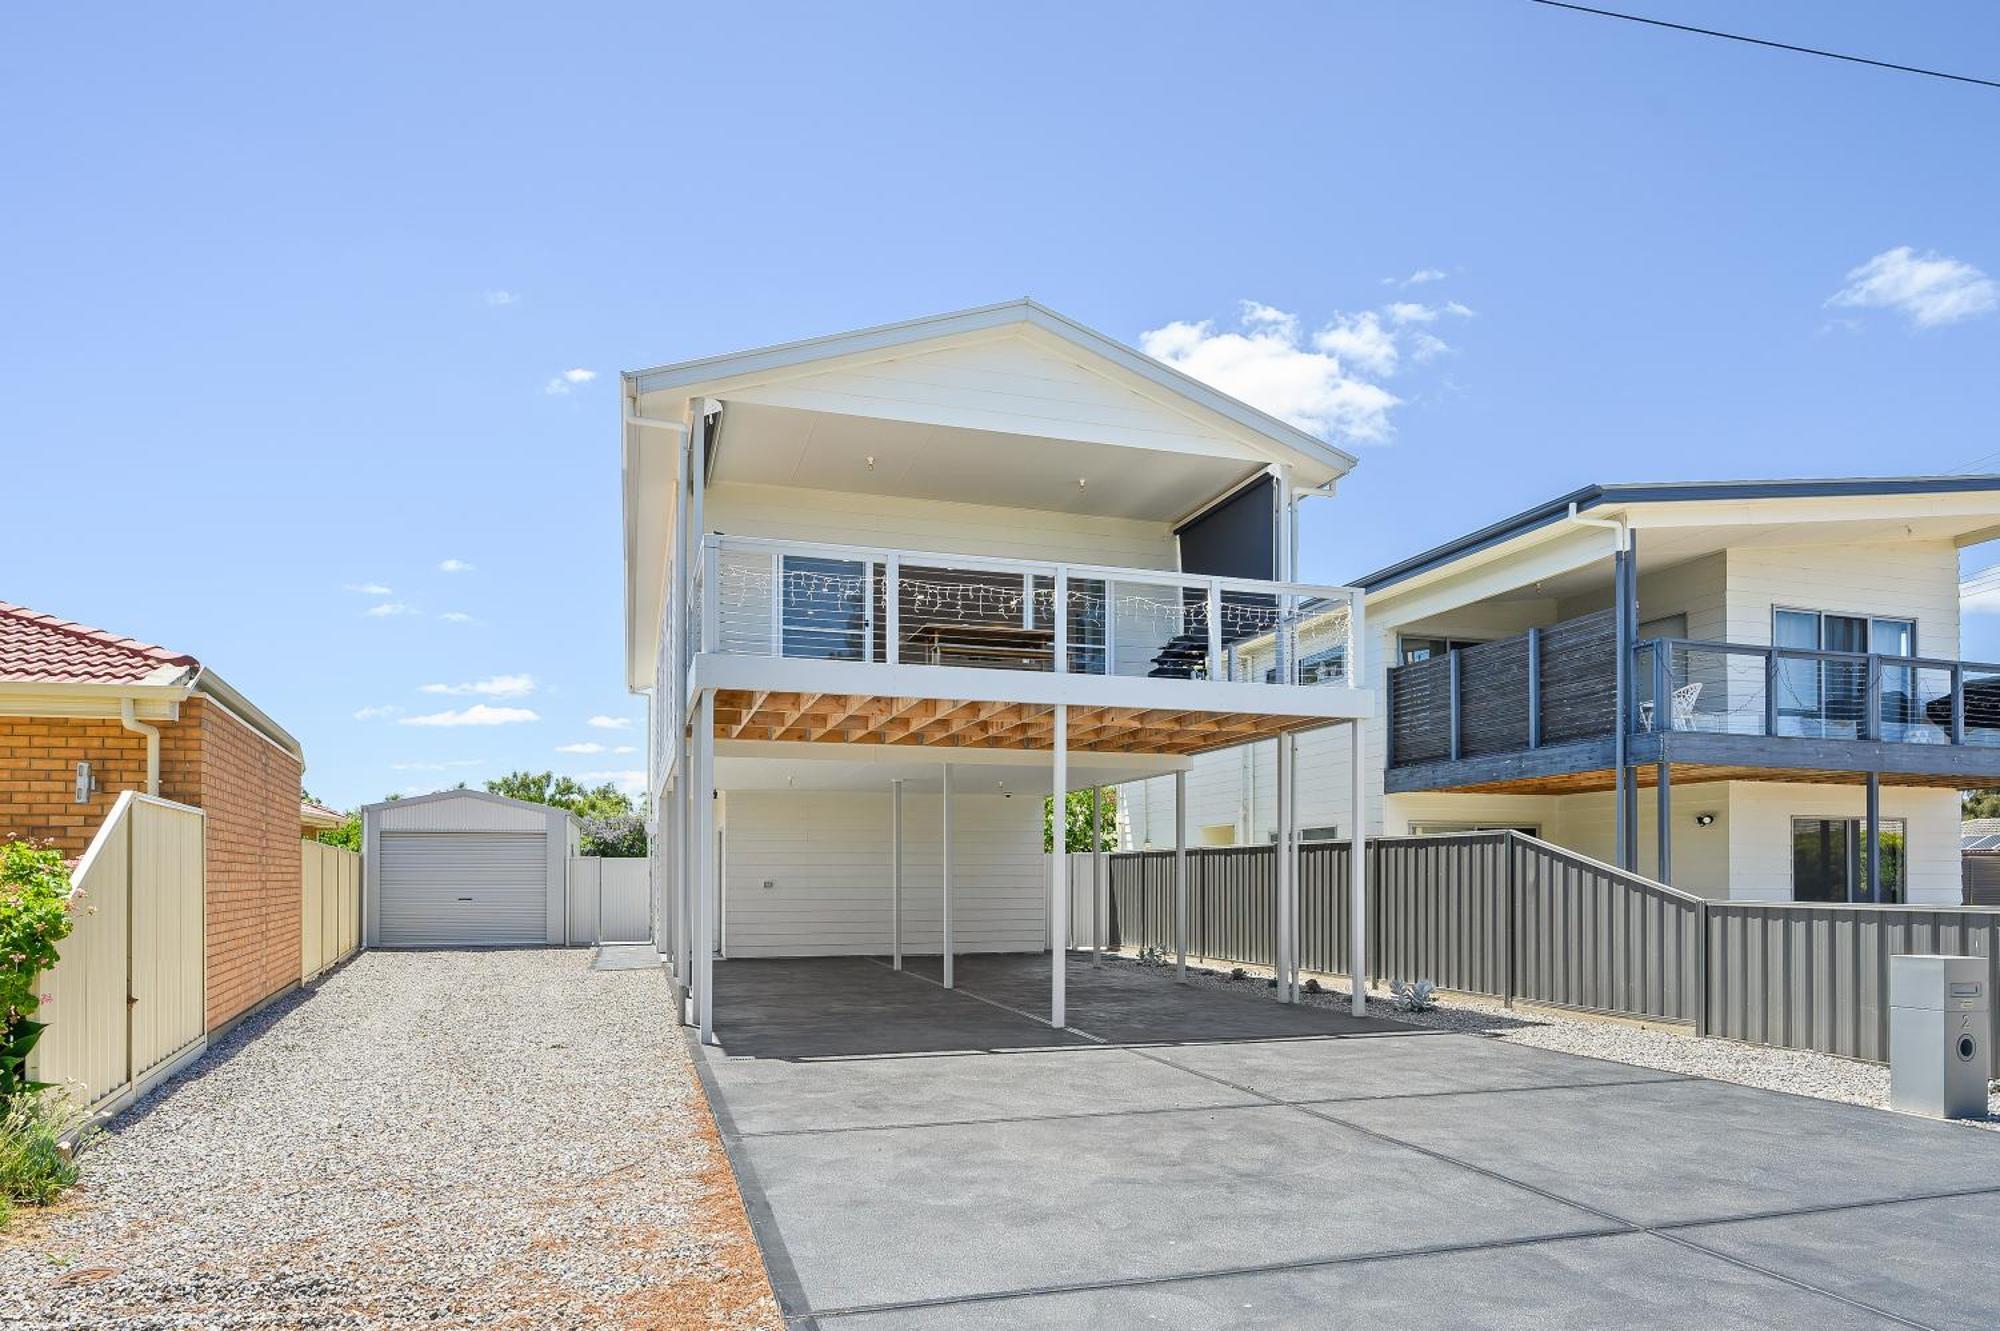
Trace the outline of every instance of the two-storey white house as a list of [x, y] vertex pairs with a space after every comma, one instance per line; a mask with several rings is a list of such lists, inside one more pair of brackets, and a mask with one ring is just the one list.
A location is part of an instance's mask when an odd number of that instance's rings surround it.
[[[1394, 835], [1512, 827], [1707, 896], [1762, 900], [1957, 902], [1960, 898], [1958, 790], [2000, 782], [2000, 666], [1959, 661], [1958, 550], [2000, 534], [2000, 476], [1590, 486], [1355, 580], [1366, 592], [1368, 684], [1382, 693], [1366, 780], [1366, 833]], [[1198, 844], [1267, 842], [1277, 759], [1268, 744], [1199, 756], [1188, 779], [1191, 833]], [[1298, 744], [1299, 821], [1306, 837], [1348, 835], [1353, 804], [1346, 764], [1310, 735]], [[1125, 834], [1134, 847], [1172, 843], [1172, 793], [1155, 782], [1125, 791]]]
[[[716, 961], [783, 956], [940, 954], [947, 986], [955, 952], [1043, 952], [1068, 912], [1066, 873], [1043, 849], [1045, 796], [1180, 772], [1207, 751], [1368, 718], [1375, 702], [1358, 684], [1357, 593], [1293, 581], [1298, 501], [1331, 494], [1352, 456], [1026, 300], [624, 375], [623, 471], [628, 682], [651, 697], [650, 789], [655, 813], [655, 934], [706, 1038], [714, 1030]], [[1064, 1023], [1064, 948], [1053, 949], [1050, 1018]], [[1359, 763], [1360, 728], [1350, 724], [1350, 763]]]

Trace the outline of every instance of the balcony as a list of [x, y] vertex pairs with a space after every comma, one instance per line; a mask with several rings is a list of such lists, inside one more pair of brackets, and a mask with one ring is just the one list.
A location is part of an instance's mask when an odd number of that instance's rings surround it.
[[[770, 706], [771, 695], [840, 699], [830, 709], [855, 708], [843, 721], [882, 713], [864, 699], [929, 699], [971, 704], [1028, 704], [1005, 741], [1036, 748], [1033, 719], [1059, 703], [1079, 704], [1155, 751], [1194, 752], [1306, 724], [1365, 715], [1372, 709], [1359, 689], [1351, 623], [1357, 593], [1347, 588], [1187, 575], [1163, 570], [1114, 568], [712, 535], [704, 538], [679, 641], [693, 670], [693, 687], [726, 691], [722, 705], [739, 719]], [[727, 738], [819, 738], [811, 725], [778, 727], [776, 716], [746, 723]], [[832, 723], [824, 737], [856, 742], [875, 738], [863, 724]], [[945, 739], [935, 728], [914, 743]], [[1170, 744], [1163, 728], [1183, 730]]]
[[[1668, 762], [1692, 767], [1676, 779], [1811, 779], [1803, 773], [1878, 774], [1895, 783], [1952, 786], [1978, 784], [2000, 776], [2000, 664], [1661, 638], [1635, 645], [1631, 667], [1626, 759], [1634, 765]], [[1389, 670], [1390, 791], [1457, 789], [1554, 793], [1610, 787], [1618, 711], [1615, 620], [1609, 610]]]

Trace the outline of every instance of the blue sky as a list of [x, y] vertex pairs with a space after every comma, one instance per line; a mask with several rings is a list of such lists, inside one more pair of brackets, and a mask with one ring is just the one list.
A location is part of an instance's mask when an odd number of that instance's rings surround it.
[[[8, 493], [2, 597], [197, 653], [304, 740], [314, 792], [342, 805], [531, 766], [581, 774], [638, 770], [644, 708], [621, 685], [616, 371], [1027, 294], [1108, 333], [1243, 375], [1353, 443], [1363, 466], [1306, 533], [1307, 574], [1347, 577], [1588, 481], [2000, 469], [2000, 318], [1982, 274], [2000, 272], [2000, 93], [1567, 14], [1514, 0], [1286, 4], [399, 6], [13, 6], [1, 41], [0, 442]], [[2000, 78], [2000, 12], [1983, 3], [1630, 3], [1638, 12]], [[474, 707], [534, 713], [535, 721], [453, 726], [409, 723]], [[1969, 618], [1968, 655], [2000, 656], [2000, 615]]]

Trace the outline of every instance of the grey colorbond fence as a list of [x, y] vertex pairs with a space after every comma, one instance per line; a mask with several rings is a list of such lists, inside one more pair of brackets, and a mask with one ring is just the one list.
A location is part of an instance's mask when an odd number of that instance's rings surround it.
[[[1886, 1059], [1888, 958], [1895, 953], [1947, 951], [1993, 958], [2000, 953], [2000, 909], [1711, 902], [1515, 832], [1377, 839], [1368, 846], [1369, 973], [1374, 981], [1424, 978], [1450, 990], [1618, 1016], [1688, 1024], [1704, 1034], [1877, 1061]], [[1216, 961], [1269, 966], [1275, 947], [1274, 852], [1269, 846], [1189, 850], [1189, 953]], [[1300, 849], [1301, 965], [1310, 972], [1347, 974], [1349, 847], [1345, 842], [1319, 842]], [[1109, 937], [1113, 945], [1174, 949], [1173, 854], [1154, 851], [1109, 856]]]

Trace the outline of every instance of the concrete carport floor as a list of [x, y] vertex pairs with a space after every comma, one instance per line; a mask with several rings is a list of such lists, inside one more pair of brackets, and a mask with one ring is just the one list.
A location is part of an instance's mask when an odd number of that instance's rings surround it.
[[720, 1041], [697, 1059], [781, 1303], [792, 1324], [839, 1328], [1314, 1325], [1318, 1326], [2000, 1326], [2000, 1290], [1977, 1238], [2000, 1224], [2000, 1135], [1757, 1090], [1274, 1002], [1260, 983], [1237, 993], [1175, 986], [1171, 973], [1069, 962], [1072, 1028], [1055, 1032], [1033, 1014], [1046, 997], [1047, 957], [959, 957], [957, 990], [939, 987], [935, 959], [910, 959], [904, 974], [869, 959], [730, 962], [716, 967]]

